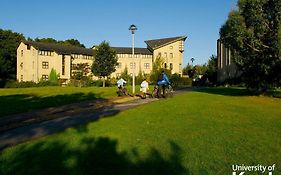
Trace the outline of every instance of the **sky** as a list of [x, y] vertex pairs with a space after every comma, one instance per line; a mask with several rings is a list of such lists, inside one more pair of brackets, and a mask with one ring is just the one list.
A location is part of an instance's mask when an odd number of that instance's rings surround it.
[[57, 40], [76, 39], [89, 48], [99, 44], [103, 41], [108, 41], [112, 47], [131, 47], [131, 34], [128, 29], [131, 24], [135, 24], [138, 29], [135, 33], [135, 47], [146, 47], [145, 40], [164, 38], [187, 35], [183, 60], [184, 65], [191, 64], [190, 58], [195, 58], [194, 64], [202, 64], [206, 63], [212, 54], [216, 55], [216, 42], [219, 37], [219, 33], [220, 27], [226, 22], [229, 11], [236, 8], [237, 0], [47, 0], [1, 0], [0, 5], [0, 29], [8, 29], [14, 32], [22, 33], [25, 37], [36, 38], [53, 38]]

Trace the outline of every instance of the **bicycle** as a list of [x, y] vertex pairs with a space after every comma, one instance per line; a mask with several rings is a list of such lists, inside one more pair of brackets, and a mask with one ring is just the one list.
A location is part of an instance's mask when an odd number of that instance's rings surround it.
[[163, 87], [159, 87], [158, 85], [155, 86], [153, 91], [152, 93], [152, 97], [155, 98], [159, 98], [163, 97], [164, 98], [169, 97], [167, 98], [175, 96], [174, 95], [173, 91], [174, 93], [174, 91], [171, 85], [170, 84], [165, 88], [165, 92], [163, 95]]
[[125, 96], [129, 95], [126, 88], [124, 87], [118, 87], [118, 88], [117, 92], [116, 92], [119, 97], [121, 96]]

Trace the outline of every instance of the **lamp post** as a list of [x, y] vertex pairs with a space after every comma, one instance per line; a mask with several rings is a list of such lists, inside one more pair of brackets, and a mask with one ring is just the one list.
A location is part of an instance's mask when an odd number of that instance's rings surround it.
[[195, 59], [193, 58], [191, 58], [192, 66], [193, 68], [193, 63]]
[[133, 62], [133, 70], [132, 85], [132, 92], [134, 95], [135, 91], [135, 69], [136, 65], [134, 61], [134, 34], [137, 29], [137, 28], [133, 23], [131, 26], [130, 24], [129, 30], [131, 31], [132, 35], [132, 54], [133, 60], [132, 58]]

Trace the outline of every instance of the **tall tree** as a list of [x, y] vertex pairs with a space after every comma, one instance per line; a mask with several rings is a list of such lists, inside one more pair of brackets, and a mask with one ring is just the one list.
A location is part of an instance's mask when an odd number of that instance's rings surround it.
[[192, 65], [188, 64], [183, 68], [183, 75], [188, 75], [191, 79], [193, 75], [192, 72], [193, 68]]
[[35, 38], [34, 42], [35, 40], [37, 42], [50, 43], [54, 43], [55, 44], [59, 42], [55, 39], [51, 38]]
[[15, 79], [16, 75], [16, 61], [17, 55], [16, 57], [17, 46], [18, 48], [20, 42], [25, 39], [23, 35], [15, 32], [13, 32], [10, 30], [4, 30], [0, 29], [0, 84], [4, 84], [7, 79]]
[[68, 39], [64, 41], [60, 41], [62, 42], [62, 44], [70, 46], [76, 46], [85, 48], [85, 45], [80, 43], [77, 39]]
[[[60, 44], [68, 46], [74, 46], [81, 47], [85, 48], [85, 45], [81, 43], [76, 39], [70, 39], [58, 41], [58, 40], [51, 38], [35, 38], [35, 40], [33, 41], [47, 43]], [[29, 38], [27, 39], [31, 40], [33, 39]]]
[[207, 67], [206, 76], [208, 79], [210, 83], [216, 83], [217, 81], [217, 56], [213, 55], [212, 55], [208, 61]]
[[117, 62], [117, 55], [115, 50], [110, 47], [108, 42], [104, 41], [101, 44], [95, 48], [94, 53], [94, 60], [92, 66], [92, 70], [93, 74], [99, 77], [103, 77], [103, 87], [105, 87], [105, 78], [107, 77], [116, 70]]
[[235, 52], [235, 61], [238, 67], [242, 72], [242, 77], [249, 88], [254, 88], [260, 91], [267, 91], [270, 87], [281, 83], [281, 12], [281, 0], [238, 0], [238, 9], [230, 12], [227, 20], [220, 30], [220, 35], [223, 42]]

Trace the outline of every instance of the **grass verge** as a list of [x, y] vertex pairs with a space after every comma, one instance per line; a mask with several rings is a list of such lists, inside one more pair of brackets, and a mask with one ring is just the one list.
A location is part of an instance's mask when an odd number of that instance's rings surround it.
[[191, 92], [169, 99], [159, 101], [122, 112], [115, 116], [106, 118], [78, 127], [69, 129], [64, 132], [6, 149], [0, 155], [0, 174], [104, 174], [108, 175], [145, 174], [177, 175], [182, 174], [223, 175], [232, 173], [232, 165], [240, 164], [249, 165], [271, 165], [276, 164], [277, 168], [273, 175], [280, 173], [281, 151], [281, 118], [280, 99], [256, 96], [248, 96], [242, 92], [239, 96], [239, 91], [231, 90], [222, 94], [213, 89], [206, 89], [199, 92]]

